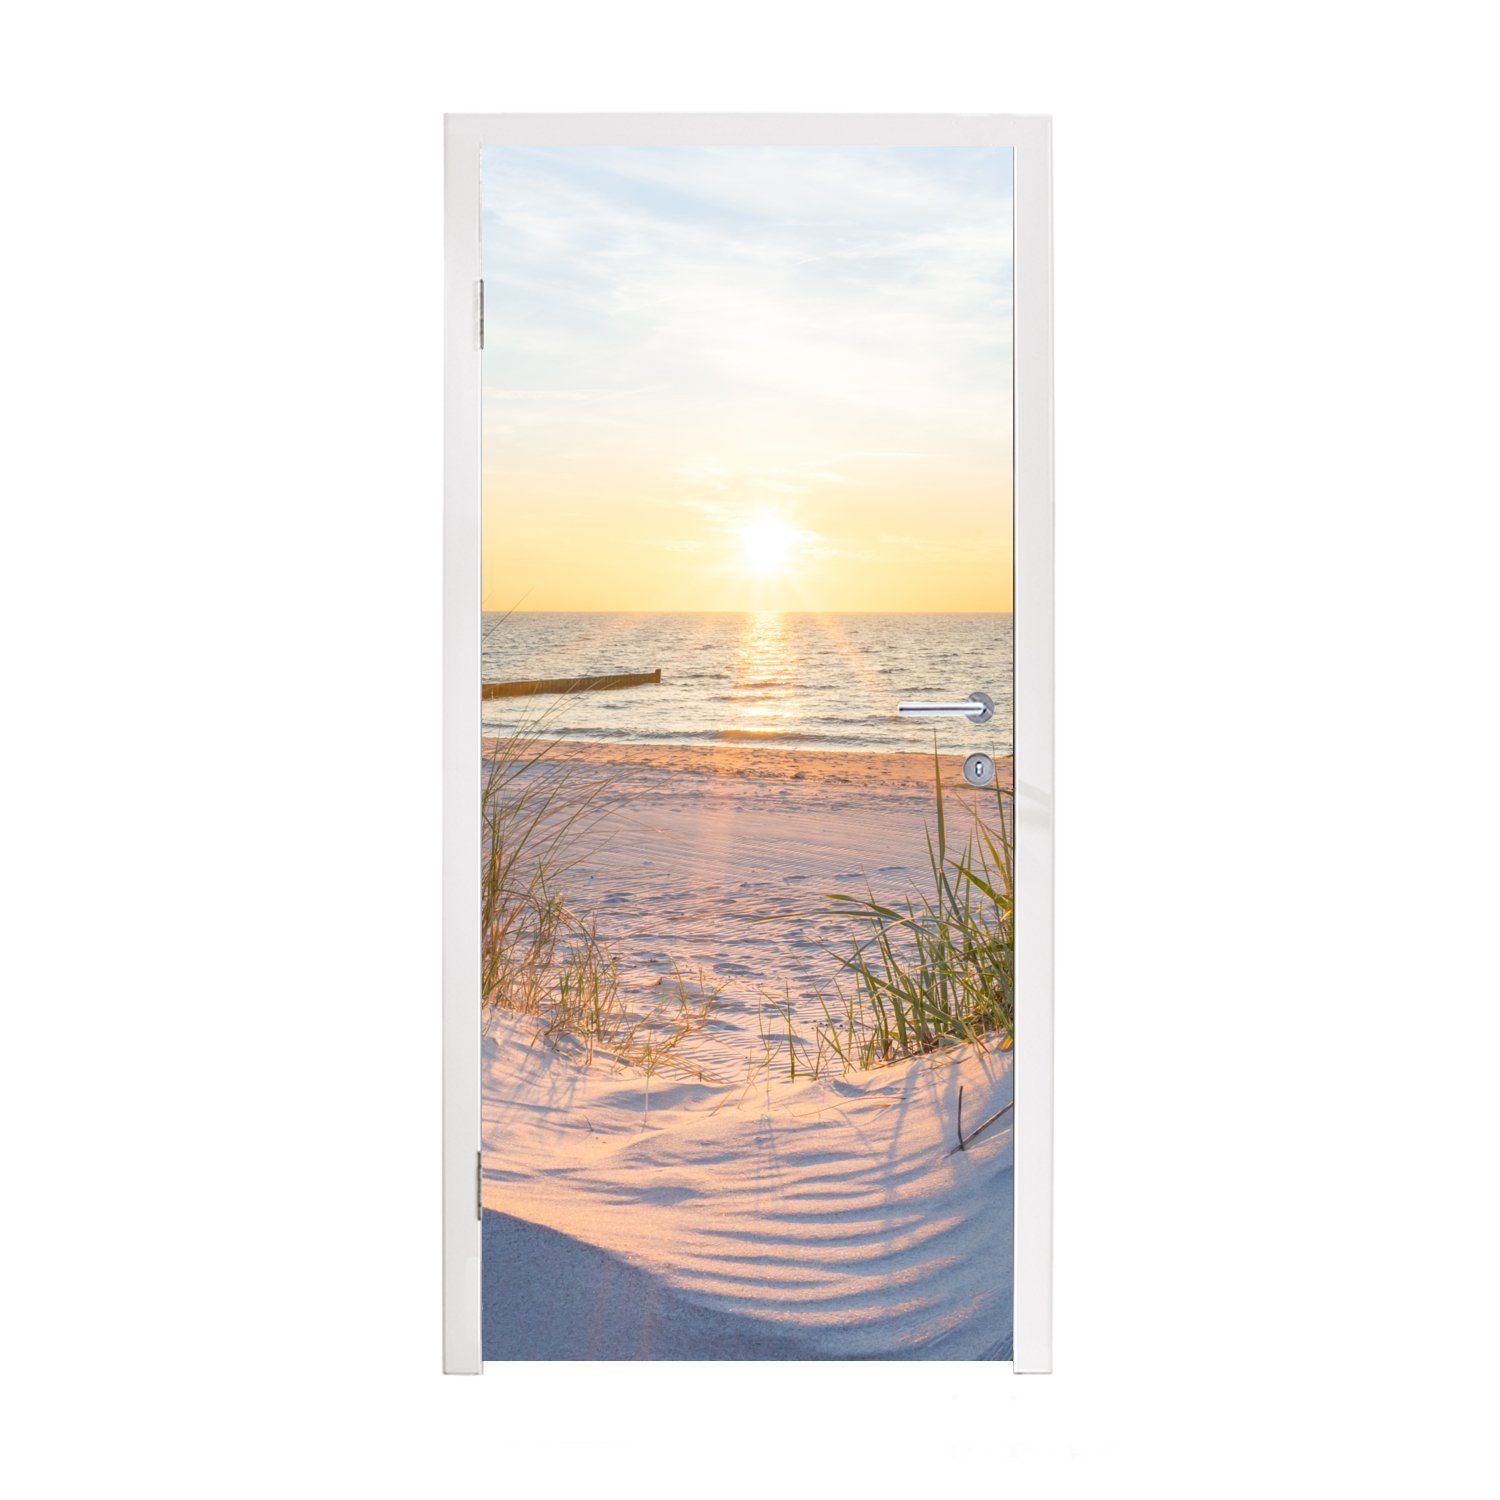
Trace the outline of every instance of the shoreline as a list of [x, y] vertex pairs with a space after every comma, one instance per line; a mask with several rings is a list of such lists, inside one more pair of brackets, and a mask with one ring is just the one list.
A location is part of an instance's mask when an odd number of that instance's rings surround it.
[[[789, 747], [766, 744], [678, 743], [586, 740], [580, 737], [553, 739], [547, 751], [548, 762], [627, 772], [665, 772], [695, 776], [843, 785], [855, 782], [884, 791], [933, 791], [933, 752]], [[964, 753], [937, 753], [945, 790], [993, 795], [993, 788], [974, 789], [963, 780], [961, 770]], [[997, 782], [1007, 790], [1013, 786], [1014, 756], [996, 754]], [[481, 742], [484, 759], [490, 759], [503, 738], [484, 735]]]

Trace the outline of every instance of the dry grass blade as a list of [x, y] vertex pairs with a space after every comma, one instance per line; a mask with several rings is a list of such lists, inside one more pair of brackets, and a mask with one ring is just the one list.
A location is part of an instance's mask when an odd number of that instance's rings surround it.
[[642, 1011], [633, 1011], [622, 996], [618, 963], [593, 924], [572, 905], [566, 894], [569, 873], [602, 842], [602, 821], [619, 800], [610, 777], [579, 774], [578, 767], [556, 753], [558, 741], [545, 732], [555, 704], [504, 736], [486, 742], [482, 786], [481, 922], [482, 940], [482, 1005], [486, 1026], [499, 1010], [534, 1017], [537, 1037], [575, 1050], [588, 1062], [601, 1055], [654, 1073], [670, 1059], [695, 1072], [676, 1056], [683, 1042], [705, 1022], [720, 992], [699, 978], [695, 989], [677, 973], [671, 996]]

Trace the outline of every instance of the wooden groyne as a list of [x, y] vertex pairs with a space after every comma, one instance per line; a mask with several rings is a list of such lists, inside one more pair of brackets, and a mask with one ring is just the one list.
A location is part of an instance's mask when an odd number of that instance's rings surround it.
[[507, 697], [595, 690], [609, 690], [661, 683], [661, 668], [649, 672], [625, 673], [603, 676], [591, 676], [563, 679], [537, 679], [507, 682], [487, 682], [482, 684], [482, 700]]

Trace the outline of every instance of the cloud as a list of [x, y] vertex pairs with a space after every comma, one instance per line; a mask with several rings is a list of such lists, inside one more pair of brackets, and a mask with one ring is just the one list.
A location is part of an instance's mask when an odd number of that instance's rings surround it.
[[[1009, 152], [983, 151], [495, 151], [484, 153], [482, 227], [486, 304], [483, 410], [486, 597], [510, 599], [507, 580], [539, 580], [530, 607], [729, 608], [991, 608], [1008, 573], [1011, 418], [1011, 217]], [[758, 515], [774, 516], [790, 532], [788, 577], [775, 587], [745, 567], [745, 531]]]
[[567, 436], [604, 458], [624, 429], [634, 458], [714, 451], [739, 462], [776, 456], [792, 463], [837, 444], [858, 450], [993, 454], [1008, 444], [1010, 369], [1010, 216], [1008, 152], [536, 151], [487, 151], [484, 167], [484, 254], [487, 291], [486, 412], [508, 425], [509, 440], [548, 444]]

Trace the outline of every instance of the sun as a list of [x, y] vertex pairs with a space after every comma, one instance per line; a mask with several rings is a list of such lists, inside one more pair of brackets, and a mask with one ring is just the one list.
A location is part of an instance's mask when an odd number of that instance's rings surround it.
[[787, 572], [793, 564], [799, 540], [799, 533], [779, 517], [771, 514], [761, 514], [752, 517], [736, 531], [741, 547], [741, 561], [746, 571], [764, 577], [778, 576]]

